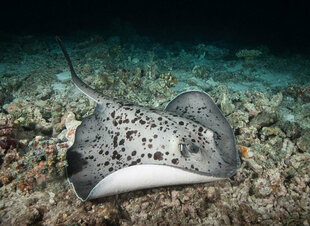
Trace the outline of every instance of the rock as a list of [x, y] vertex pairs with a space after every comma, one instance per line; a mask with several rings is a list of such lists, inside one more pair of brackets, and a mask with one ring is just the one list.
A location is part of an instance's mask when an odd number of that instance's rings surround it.
[[236, 129], [246, 127], [246, 125], [249, 121], [249, 115], [246, 113], [240, 110], [238, 110], [234, 112], [227, 117], [228, 119], [228, 120], [234, 129]]
[[270, 186], [270, 181], [264, 178], [258, 178], [254, 183], [254, 187], [257, 193], [262, 196], [267, 196], [273, 191], [271, 187]]
[[280, 128], [276, 127], [263, 127], [261, 131], [261, 135], [265, 137], [274, 136], [285, 137], [285, 134]]
[[235, 105], [231, 103], [230, 97], [229, 99], [225, 93], [222, 96], [222, 98], [220, 104], [221, 109], [224, 114], [224, 115], [228, 115], [232, 113], [234, 111], [235, 107]]
[[136, 64], [140, 62], [141, 61], [137, 58], [133, 58], [131, 62], [134, 64]]
[[310, 152], [310, 130], [307, 130], [307, 131], [303, 133], [303, 135], [299, 138], [297, 140], [297, 145], [299, 149], [305, 152]]
[[192, 72], [195, 76], [206, 79], [207, 78], [209, 77], [209, 73], [206, 68], [205, 66], [195, 65], [192, 70]]
[[63, 72], [56, 74], [56, 76], [59, 81], [64, 82], [71, 80], [71, 75], [69, 71], [65, 72]]
[[69, 112], [65, 120], [65, 126], [67, 130], [66, 137], [68, 141], [68, 145], [70, 146], [72, 145], [74, 141], [76, 128], [81, 124], [81, 121], [77, 121], [75, 118], [75, 117], [74, 113], [70, 112]]
[[281, 129], [282, 130], [286, 133], [286, 136], [292, 139], [294, 139], [300, 136], [301, 130], [301, 128], [297, 122], [287, 121], [280, 121], [277, 123]]
[[260, 114], [259, 114], [250, 121], [250, 125], [256, 127], [258, 129], [259, 129], [265, 126], [268, 126], [276, 122], [277, 118], [277, 114], [274, 112], [270, 113], [268, 112], [264, 112]]

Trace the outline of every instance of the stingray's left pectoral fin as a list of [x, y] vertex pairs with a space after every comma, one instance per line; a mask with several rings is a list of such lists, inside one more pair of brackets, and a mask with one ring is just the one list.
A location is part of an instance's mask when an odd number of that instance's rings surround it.
[[77, 127], [75, 134], [75, 140], [73, 145], [68, 149], [67, 154], [67, 160], [68, 164], [67, 171], [67, 177], [70, 184], [73, 187], [76, 194], [81, 200], [86, 200], [89, 196], [93, 188], [103, 179], [109, 174], [108, 167], [104, 167], [102, 161], [99, 165], [99, 160], [102, 156], [103, 148], [107, 143], [106, 139], [102, 139], [100, 134], [101, 129], [104, 125], [104, 106], [98, 103], [95, 112], [87, 117], [83, 119], [82, 123]]
[[88, 177], [87, 173], [88, 163], [87, 161], [83, 160], [83, 156], [73, 147], [68, 150], [67, 155], [68, 166], [67, 169], [67, 179], [69, 183], [72, 187], [77, 197], [83, 201], [85, 201], [87, 198], [90, 192], [97, 183], [95, 180], [94, 182], [92, 177]]

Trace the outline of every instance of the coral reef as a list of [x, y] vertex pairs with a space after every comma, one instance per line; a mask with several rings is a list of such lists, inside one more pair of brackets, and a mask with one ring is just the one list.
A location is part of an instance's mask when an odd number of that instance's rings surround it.
[[[208, 92], [223, 112], [232, 126], [235, 133], [237, 146], [242, 160], [241, 169], [230, 179], [211, 183], [150, 189], [123, 194], [92, 201], [82, 202], [76, 198], [65, 178], [66, 152], [73, 143], [76, 128], [87, 115], [91, 114], [96, 104], [79, 92], [68, 80], [67, 65], [54, 44], [46, 45], [46, 41], [37, 41], [29, 36], [15, 40], [16, 45], [10, 44], [5, 52], [0, 52], [0, 57], [8, 66], [0, 70], [0, 225], [173, 225], [177, 224], [182, 225], [310, 225], [310, 149], [310, 93], [308, 76], [310, 65], [309, 60], [293, 57], [284, 59], [268, 55], [268, 60], [259, 58], [260, 52], [255, 50], [245, 50], [238, 52], [237, 57], [245, 58], [245, 63], [234, 60], [226, 60], [230, 50], [210, 45], [192, 45], [188, 48], [179, 44], [169, 48], [141, 37], [136, 37], [133, 43], [122, 42], [120, 37], [104, 38], [98, 35], [93, 35], [84, 41], [71, 43], [72, 59], [81, 78], [98, 91], [114, 98], [125, 99], [134, 103], [160, 109], [178, 93], [186, 90], [197, 89]], [[19, 65], [22, 58], [24, 65]]]

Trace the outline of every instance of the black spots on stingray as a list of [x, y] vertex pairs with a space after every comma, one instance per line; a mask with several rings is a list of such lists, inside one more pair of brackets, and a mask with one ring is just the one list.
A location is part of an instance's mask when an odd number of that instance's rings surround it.
[[125, 152], [126, 149], [124, 147], [120, 150], [123, 152]]
[[108, 166], [110, 163], [111, 162], [107, 161], [104, 163], [104, 166]]
[[99, 154], [103, 154], [103, 150], [101, 150], [100, 149]]
[[179, 162], [178, 158], [175, 158], [171, 160], [172, 163], [176, 165], [180, 164], [179, 163]]
[[118, 145], [118, 136], [115, 136], [113, 139], [113, 145], [115, 149]]
[[146, 137], [142, 138], [142, 142], [146, 142], [146, 138], [144, 138]]
[[113, 171], [113, 167], [110, 167], [109, 170], [109, 172], [112, 172]]
[[222, 168], [222, 163], [220, 162], [218, 162], [219, 167]]
[[137, 165], [137, 161], [133, 161], [128, 165], [130, 166]]
[[169, 152], [165, 152], [166, 155], [169, 155]]
[[132, 131], [127, 131], [126, 133], [126, 137], [130, 142], [133, 138], [133, 135], [136, 135], [137, 131], [138, 130], [130, 130]]
[[157, 117], [158, 121], [162, 121], [162, 117], [158, 117], [158, 119]]
[[150, 144], [152, 141], [151, 137], [149, 140]]
[[127, 119], [123, 120], [124, 125], [125, 124], [128, 124], [129, 123], [129, 119]]
[[145, 155], [143, 152], [141, 155], [142, 159]]
[[151, 149], [152, 149], [153, 145], [152, 144], [148, 144], [148, 148]]
[[154, 134], [154, 139], [158, 138], [158, 135], [156, 134]]
[[114, 127], [115, 125], [115, 128], [118, 124], [116, 120], [113, 120], [112, 122]]
[[119, 145], [124, 145], [125, 141], [125, 139], [122, 139], [119, 141]]
[[120, 160], [121, 156], [117, 151], [113, 151], [112, 159], [114, 160], [115, 159]]
[[147, 158], [152, 158], [152, 154], [150, 153], [149, 152], [147, 156], [149, 157]]
[[130, 154], [133, 156], [134, 156], [138, 153], [135, 151], [134, 151]]
[[142, 126], [143, 125], [147, 122], [141, 119], [139, 122]]
[[162, 153], [158, 151], [154, 153], [154, 160], [158, 160], [159, 161], [163, 160], [163, 153]]
[[184, 122], [183, 121], [179, 121], [178, 125], [179, 124], [180, 125], [184, 125]]
[[127, 161], [130, 161], [131, 160], [131, 156], [127, 156]]
[[152, 123], [154, 124], [150, 124], [152, 125], [149, 127], [154, 128], [156, 127], [156, 124]]
[[199, 133], [203, 132], [203, 127], [199, 127], [198, 132], [201, 132]]
[[127, 111], [131, 111], [133, 109], [129, 107], [123, 107], [123, 109]]
[[135, 118], [131, 120], [131, 123], [135, 123], [139, 118]]
[[135, 113], [138, 114], [142, 111], [139, 109], [138, 110], [137, 109]]
[[109, 151], [107, 151], [106, 150], [105, 155], [109, 155]]
[[194, 144], [196, 141], [195, 139], [191, 139], [191, 140]]
[[115, 111], [114, 111], [110, 114], [112, 118], [115, 118]]

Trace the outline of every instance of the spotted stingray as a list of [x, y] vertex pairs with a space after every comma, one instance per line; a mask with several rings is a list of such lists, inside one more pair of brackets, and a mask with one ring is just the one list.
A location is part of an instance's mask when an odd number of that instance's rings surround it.
[[240, 161], [236, 146], [233, 132], [228, 122], [219, 109], [207, 93], [196, 91], [192, 91], [181, 93], [167, 105], [164, 111], [160, 111], [109, 98], [97, 92], [82, 81], [76, 74], [70, 59], [60, 39], [56, 38], [69, 65], [73, 82], [79, 90], [97, 103], [94, 113], [83, 120], [81, 124], [77, 129], [73, 146], [67, 152], [68, 165], [67, 170], [68, 181], [72, 186], [78, 198], [82, 200], [93, 199], [141, 189], [172, 185], [201, 183], [229, 178], [235, 174], [240, 165]]

